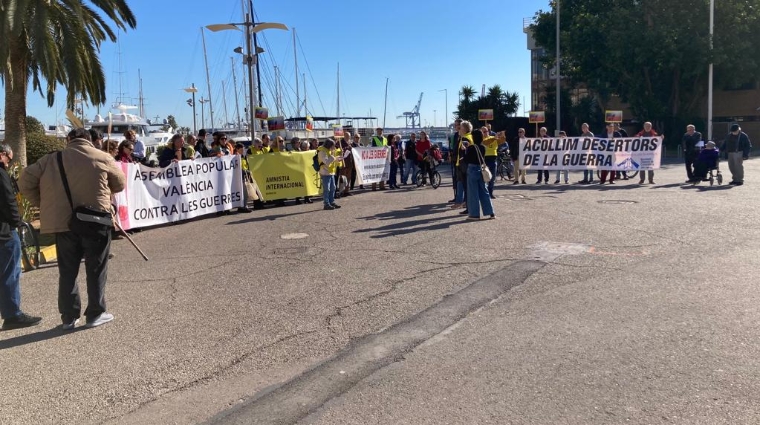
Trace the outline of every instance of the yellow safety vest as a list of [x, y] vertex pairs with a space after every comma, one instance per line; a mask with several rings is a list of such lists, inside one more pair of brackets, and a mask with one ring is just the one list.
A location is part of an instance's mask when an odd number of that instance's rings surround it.
[[457, 156], [456, 164], [458, 167], [460, 163], [460, 159], [459, 152], [461, 149], [463, 140], [468, 140], [471, 146], [473, 143], [473, 141], [471, 133], [464, 134], [466, 135], [460, 137], [458, 145], [456, 154]]
[[251, 154], [253, 155], [257, 155], [264, 154], [270, 152], [270, 147], [266, 147], [258, 148], [255, 147], [251, 149]]
[[486, 147], [485, 156], [497, 156], [497, 152], [499, 144], [495, 136], [489, 136], [483, 140], [483, 145]]
[[387, 140], [386, 138], [382, 136], [378, 137], [379, 136], [373, 136], [372, 139], [372, 146], [379, 147], [383, 147], [387, 146]]

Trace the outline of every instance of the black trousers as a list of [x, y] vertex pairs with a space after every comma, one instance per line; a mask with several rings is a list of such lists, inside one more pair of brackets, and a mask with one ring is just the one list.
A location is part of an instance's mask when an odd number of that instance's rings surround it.
[[457, 175], [455, 161], [453, 158], [451, 161], [452, 184], [452, 185], [455, 197], [456, 197], [457, 189]]
[[85, 239], [72, 232], [56, 233], [56, 244], [59, 275], [59, 287], [58, 302], [59, 310], [63, 322], [68, 323], [80, 317], [81, 313], [81, 301], [78, 286], [76, 282], [80, 269], [81, 261], [84, 257], [85, 265], [88, 303], [85, 313], [86, 320], [91, 321], [106, 310], [105, 289], [111, 241], [111, 231], [105, 237], [98, 239]]
[[430, 182], [432, 183], [434, 178], [433, 175], [433, 171], [431, 166], [429, 162], [427, 161], [422, 161], [420, 165], [420, 169], [423, 171], [422, 178], [424, 183], [425, 181], [425, 175], [426, 173], [429, 178]]
[[542, 175], [545, 182], [548, 182], [549, 178], [549, 171], [547, 170], [538, 170], [537, 172], [538, 180], [536, 180], [540, 183], [542, 180]]
[[684, 156], [685, 166], [687, 174], [688, 179], [691, 180], [695, 179], [694, 168], [696, 168], [696, 164], [698, 156], [698, 151], [694, 150], [684, 152]]

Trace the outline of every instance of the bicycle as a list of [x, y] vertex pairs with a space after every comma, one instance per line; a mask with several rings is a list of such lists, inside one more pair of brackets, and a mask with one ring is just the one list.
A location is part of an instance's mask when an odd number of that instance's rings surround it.
[[13, 169], [11, 176], [11, 182], [22, 219], [21, 223], [17, 228], [21, 246], [22, 264], [25, 271], [29, 271], [39, 268], [40, 264], [40, 246], [36, 231], [27, 219], [31, 214], [31, 205], [21, 194], [18, 187], [17, 178], [18, 169]]
[[[611, 171], [609, 172], [621, 173], [619, 177], [614, 178], [617, 179], [633, 179], [638, 175], [639, 171], [635, 170], [630, 170], [628, 171]], [[596, 174], [598, 179], [601, 180], [601, 170], [597, 170]], [[622, 175], [623, 172], [625, 172], [627, 178], [624, 178]]]
[[500, 151], [497, 160], [497, 174], [500, 176], [501, 180], [512, 180], [514, 173], [514, 165], [509, 155], [509, 151]]
[[436, 160], [429, 155], [426, 155], [424, 159], [427, 163], [430, 168], [430, 173], [422, 169], [417, 170], [415, 174], [415, 178], [417, 183], [417, 187], [420, 187], [424, 185], [429, 174], [432, 174], [432, 179], [430, 183], [433, 189], [437, 189], [441, 183], [441, 176], [437, 169]]

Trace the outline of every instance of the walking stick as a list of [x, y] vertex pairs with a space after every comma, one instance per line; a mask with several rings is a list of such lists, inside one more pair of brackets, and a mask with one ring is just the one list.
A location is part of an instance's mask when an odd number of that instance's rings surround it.
[[125, 236], [127, 239], [133, 246], [141, 255], [144, 259], [146, 261], [150, 260], [149, 259], [145, 254], [137, 245], [132, 239], [123, 229], [119, 224], [117, 220], [113, 220], [114, 225], [116, 226], [123, 236]]

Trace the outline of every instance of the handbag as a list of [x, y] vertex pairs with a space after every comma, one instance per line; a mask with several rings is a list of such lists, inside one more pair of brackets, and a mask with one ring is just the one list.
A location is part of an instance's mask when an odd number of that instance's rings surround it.
[[250, 201], [256, 201], [261, 199], [260, 191], [257, 185], [251, 175], [249, 171], [244, 171], [243, 176], [243, 182], [245, 186], [247, 195], [246, 203]]
[[476, 151], [478, 156], [482, 177], [485, 183], [488, 183], [493, 177], [487, 165], [486, 165], [479, 146], [477, 145], [473, 145]]
[[62, 159], [62, 151], [57, 152], [57, 158], [62, 181], [72, 212], [68, 226], [70, 231], [83, 238], [90, 239], [100, 239], [108, 236], [113, 226], [113, 218], [111, 213], [95, 207], [89, 206], [80, 206], [74, 207], [69, 186]]

